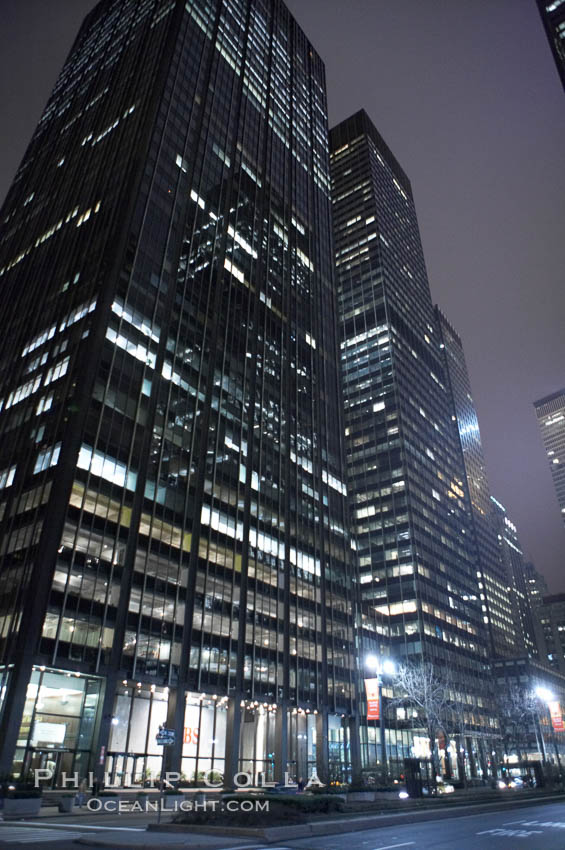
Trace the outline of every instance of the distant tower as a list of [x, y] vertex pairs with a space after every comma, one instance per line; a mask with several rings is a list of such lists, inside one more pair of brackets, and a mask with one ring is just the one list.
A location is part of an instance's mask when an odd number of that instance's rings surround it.
[[519, 632], [513, 612], [507, 570], [501, 558], [496, 531], [493, 525], [491, 516], [492, 506], [477, 414], [472, 395], [471, 385], [461, 338], [442, 312], [436, 307], [437, 320], [441, 335], [441, 347], [444, 354], [446, 369], [452, 394], [470, 499], [479, 565], [478, 575], [480, 595], [491, 644], [490, 650], [493, 657], [516, 655]]
[[545, 661], [547, 654], [547, 649], [542, 624], [540, 618], [544, 597], [549, 596], [549, 591], [545, 577], [536, 569], [533, 563], [528, 561], [524, 563], [524, 570], [525, 586], [531, 613], [538, 656], [541, 661]]
[[563, 86], [565, 87], [565, 0], [536, 0], [551, 48]]
[[547, 455], [562, 517], [565, 524], [565, 388], [534, 402], [534, 404], [542, 438]]
[[506, 509], [497, 499], [491, 496], [491, 513], [489, 518], [498, 541], [500, 565], [505, 577], [507, 595], [510, 600], [516, 635], [513, 655], [526, 654], [533, 657], [540, 655], [536, 616], [536, 607], [532, 605], [530, 580], [533, 568], [527, 569], [517, 532], [516, 526], [508, 516]]
[[565, 675], [565, 593], [548, 595], [543, 598], [542, 603], [538, 610], [538, 614], [545, 644], [545, 656], [543, 660], [561, 673]]

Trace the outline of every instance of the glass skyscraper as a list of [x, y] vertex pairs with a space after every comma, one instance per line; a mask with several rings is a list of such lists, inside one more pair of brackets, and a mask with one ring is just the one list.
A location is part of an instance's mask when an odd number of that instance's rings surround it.
[[565, 89], [565, 0], [537, 0], [538, 7], [557, 68], [562, 83]]
[[[359, 568], [361, 659], [368, 652], [403, 663], [423, 659], [434, 663], [439, 673], [449, 670], [453, 701], [465, 723], [466, 734], [474, 739], [483, 772], [486, 768], [485, 738], [489, 735], [486, 626], [478, 591], [477, 564], [472, 519], [453, 403], [425, 267], [411, 185], [402, 168], [364, 111], [360, 111], [330, 131], [335, 250], [337, 271], [349, 494], [352, 530]], [[392, 759], [418, 754], [418, 740], [397, 713], [386, 732]], [[365, 762], [373, 758], [374, 731], [369, 723], [362, 740]]]
[[[160, 774], [162, 751], [154, 739], [160, 724], [176, 730], [176, 744], [167, 749], [167, 767], [191, 778], [241, 771], [268, 777], [347, 775], [351, 758], [350, 731], [354, 692], [351, 546], [347, 535], [331, 228], [330, 191], [324, 65], [280, 0], [103, 0], [84, 21], [1, 210], [0, 261], [0, 431], [0, 647], [2, 699], [0, 771], [19, 774], [51, 764], [56, 772], [108, 771], [114, 782], [139, 782]], [[440, 606], [443, 618], [453, 598], [453, 632], [469, 645], [468, 665], [476, 669], [474, 607], [463, 599], [468, 592], [466, 551], [454, 529], [465, 522], [458, 518], [445, 524], [451, 553], [460, 552], [463, 564]], [[414, 576], [394, 582], [406, 589], [405, 618], [413, 623]]]
[[544, 596], [538, 611], [542, 634], [543, 662], [565, 675], [565, 593]]
[[493, 508], [486, 471], [477, 414], [474, 404], [462, 341], [458, 334], [442, 312], [436, 307], [437, 322], [440, 332], [447, 380], [453, 399], [457, 426], [464, 464], [464, 468], [470, 500], [472, 521], [478, 559], [477, 579], [484, 623], [489, 634], [491, 656], [515, 656], [518, 636], [524, 634], [516, 628], [519, 619], [515, 615], [510, 587], [511, 583], [509, 566], [506, 562], [506, 551], [499, 546], [499, 536], [498, 521], [493, 522]]
[[542, 439], [548, 460], [563, 522], [565, 523], [565, 388], [542, 398], [535, 402], [534, 405]]
[[504, 572], [508, 598], [511, 604], [515, 633], [512, 645], [506, 647], [506, 652], [493, 653], [499, 657], [503, 655], [509, 656], [527, 655], [536, 659], [539, 655], [536, 616], [535, 610], [531, 600], [529, 582], [531, 572], [527, 567], [519, 539], [516, 525], [508, 515], [505, 507], [495, 498], [491, 497], [492, 508], [490, 518], [491, 523], [495, 531], [498, 543], [500, 564]]

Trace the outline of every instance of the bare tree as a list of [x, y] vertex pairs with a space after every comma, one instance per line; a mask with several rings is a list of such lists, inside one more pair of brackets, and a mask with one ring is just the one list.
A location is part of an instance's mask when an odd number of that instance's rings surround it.
[[534, 732], [537, 738], [538, 732], [535, 722], [538, 708], [537, 697], [532, 691], [522, 689], [515, 685], [508, 685], [498, 697], [498, 710], [499, 720], [505, 754], [509, 756], [509, 750], [514, 746], [519, 761], [522, 761], [522, 756], [528, 752], [528, 728], [533, 722]]
[[436, 738], [439, 732], [446, 732], [448, 719], [450, 711], [450, 690], [449, 675], [445, 673], [439, 674], [436, 666], [427, 661], [421, 660], [415, 663], [407, 664], [399, 669], [395, 678], [395, 685], [398, 692], [395, 702], [416, 708], [421, 719], [422, 724], [426, 729], [435, 775], [440, 775], [439, 757]]

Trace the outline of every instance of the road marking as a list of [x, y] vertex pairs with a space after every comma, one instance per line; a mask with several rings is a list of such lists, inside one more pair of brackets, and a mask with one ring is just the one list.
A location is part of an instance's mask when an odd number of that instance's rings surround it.
[[[108, 830], [115, 831], [138, 832], [146, 832], [145, 828], [141, 828], [95, 825], [84, 825], [75, 823], [71, 824], [59, 824], [55, 825], [45, 824], [39, 824], [31, 822], [20, 821], [20, 824], [24, 826], [33, 826], [34, 828], [51, 829], [79, 829], [82, 831], [86, 830], [103, 831]], [[254, 845], [256, 848], [258, 845]]]
[[41, 829], [1, 827], [0, 832], [0, 842], [8, 842], [11, 844], [18, 844], [46, 842], [53, 841], [73, 841], [81, 836], [81, 832], [59, 832], [52, 830], [43, 830]]
[[499, 828], [494, 828], [492, 829], [476, 833], [478, 835], [486, 835], [484, 834], [492, 835], [496, 837], [512, 837], [523, 838], [528, 837], [533, 834], [543, 834], [543, 830], [515, 830]]
[[404, 842], [406, 843], [402, 843], [391, 845], [382, 846], [378, 848], [375, 848], [375, 850], [392, 850], [392, 848], [396, 848], [409, 846], [415, 844], [415, 842]]

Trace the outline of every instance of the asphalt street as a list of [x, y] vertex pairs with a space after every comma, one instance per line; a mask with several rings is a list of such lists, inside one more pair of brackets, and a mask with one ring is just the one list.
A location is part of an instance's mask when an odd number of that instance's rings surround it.
[[[211, 850], [565, 850], [565, 802], [529, 806], [518, 809], [461, 816], [357, 832], [342, 832], [336, 835], [278, 842], [268, 845], [252, 839], [233, 839], [207, 835], [174, 836], [174, 840], [187, 849], [206, 846]], [[71, 850], [75, 847], [94, 848], [98, 837], [103, 836], [111, 841], [106, 846], [112, 848], [112, 836], [118, 842], [131, 841], [131, 847], [143, 846], [147, 834], [141, 825], [116, 828], [117, 824], [99, 825], [82, 823], [78, 821], [47, 825], [40, 822], [21, 824], [11, 822], [0, 823], [0, 848], [40, 848], [44, 850]], [[169, 835], [160, 838], [154, 832], [151, 837], [155, 846], [164, 850], [173, 837]], [[80, 845], [75, 843], [80, 837]]]
[[[56, 827], [38, 822], [22, 824], [8, 821], [0, 824], [0, 847], [13, 847], [42, 848], [42, 850], [54, 850], [59, 847], [73, 848], [75, 840], [93, 835], [112, 834], [117, 836], [118, 832], [114, 829], [105, 827], [89, 826], [81, 823], [60, 825]], [[125, 835], [131, 838], [132, 846], [146, 834], [144, 827], [120, 829], [120, 839]]]
[[288, 843], [289, 850], [458, 850], [565, 850], [565, 803], [560, 803], [525, 807], [508, 811], [484, 813], [391, 827], [355, 833], [344, 833], [339, 835], [305, 839]]

